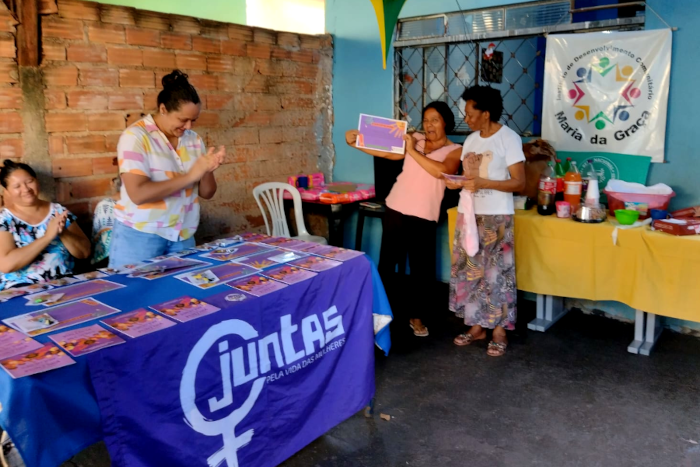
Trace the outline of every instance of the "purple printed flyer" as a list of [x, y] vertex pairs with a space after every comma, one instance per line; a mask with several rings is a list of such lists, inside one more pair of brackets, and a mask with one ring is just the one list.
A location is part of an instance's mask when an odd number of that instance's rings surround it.
[[290, 262], [289, 264], [313, 271], [320, 272], [328, 270], [341, 265], [343, 263], [319, 256], [310, 256], [294, 261]]
[[405, 142], [403, 139], [407, 132], [407, 122], [363, 114], [360, 114], [358, 129], [359, 133], [356, 143], [356, 148], [372, 149], [397, 154], [404, 154], [405, 150]]
[[270, 247], [248, 243], [245, 244], [213, 250], [206, 254], [203, 254], [202, 257], [213, 259], [217, 261], [229, 261], [259, 253], [270, 251]]
[[330, 246], [325, 246], [324, 248], [314, 249], [313, 254], [340, 261], [347, 261], [363, 255], [364, 253], [358, 251], [346, 249], [338, 247]]
[[149, 307], [180, 322], [186, 322], [200, 317], [211, 314], [220, 310], [219, 308], [192, 297], [186, 296], [155, 305]]
[[132, 338], [136, 338], [164, 329], [171, 327], [177, 324], [152, 311], [141, 308], [112, 318], [103, 320], [102, 323]]
[[96, 324], [89, 326], [48, 336], [52, 340], [72, 356], [77, 357], [101, 349], [124, 343], [123, 339], [112, 332]]
[[285, 265], [270, 269], [265, 272], [265, 275], [271, 278], [291, 285], [314, 277], [318, 274], [311, 271], [287, 264]]
[[238, 263], [247, 265], [259, 269], [263, 269], [305, 257], [308, 254], [291, 251], [279, 250], [276, 249], [243, 258], [237, 260]]
[[25, 352], [29, 352], [38, 349], [44, 345], [35, 340], [22, 334], [16, 330], [4, 325], [0, 325], [0, 360]]
[[141, 278], [149, 280], [153, 280], [200, 267], [206, 266], [209, 264], [202, 261], [177, 257], [172, 257], [156, 262], [147, 264], [135, 269], [126, 277], [135, 278]]
[[0, 361], [0, 366], [14, 379], [36, 374], [67, 366], [75, 363], [61, 348], [52, 343], [48, 343], [37, 349], [16, 355]]
[[286, 237], [272, 237], [258, 241], [258, 243], [272, 246], [286, 248], [290, 249], [296, 246], [300, 246], [306, 242], [299, 240]]
[[197, 271], [182, 274], [175, 276], [179, 280], [195, 286], [201, 289], [207, 289], [218, 286], [226, 282], [257, 272], [257, 270], [249, 266], [240, 264], [231, 263], [227, 263], [207, 269], [201, 269]]
[[285, 288], [287, 285], [264, 276], [256, 274], [228, 283], [227, 285], [234, 288], [258, 297], [260, 297]]
[[[53, 306], [69, 302], [86, 297], [88, 297], [125, 287], [124, 285], [101, 279], [97, 279], [86, 282], [81, 282], [53, 291], [57, 294], [62, 294], [60, 299], [53, 301], [49, 300], [42, 303], [45, 306]], [[52, 292], [48, 292], [49, 296]]]

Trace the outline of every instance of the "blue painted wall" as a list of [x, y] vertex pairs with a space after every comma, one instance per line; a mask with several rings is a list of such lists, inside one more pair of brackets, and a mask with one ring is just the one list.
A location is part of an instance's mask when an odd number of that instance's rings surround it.
[[[344, 140], [344, 131], [357, 126], [357, 119], [360, 112], [389, 116], [393, 116], [393, 73], [391, 66], [393, 51], [389, 53], [389, 63], [386, 70], [382, 69], [378, 28], [371, 3], [367, 0], [326, 0], [326, 29], [335, 39], [333, 96], [335, 113], [334, 142], [337, 154], [334, 179], [369, 183], [373, 183], [373, 163], [371, 158], [347, 146]], [[695, 77], [700, 75], [700, 63], [695, 59], [697, 45], [700, 41], [700, 31], [696, 21], [700, 16], [700, 2], [675, 2], [667, 0], [647, 0], [648, 4], [671, 25], [680, 28], [673, 35], [673, 51], [669, 108], [666, 138], [666, 164], [652, 164], [648, 183], [664, 182], [672, 186], [678, 194], [671, 207], [676, 208], [700, 204], [700, 189], [697, 182], [697, 120], [694, 116], [694, 110], [700, 107], [700, 93], [696, 92]], [[457, 11], [455, 0], [407, 0], [401, 17], [408, 17]], [[374, 260], [378, 260], [381, 225], [378, 219], [367, 219], [362, 247]], [[449, 277], [449, 257], [446, 225], [441, 225], [438, 232], [439, 255], [438, 277], [445, 282]], [[482, 8], [523, 2], [491, 0], [460, 0], [463, 9]], [[623, 317], [633, 316], [631, 310], [621, 304], [599, 303], [598, 307], [611, 314]], [[667, 319], [667, 326], [677, 329], [687, 328], [700, 330], [700, 324]], [[356, 221], [352, 218], [346, 227], [346, 246], [354, 247]], [[665, 27], [651, 12], [647, 10], [646, 29], [653, 29]]]

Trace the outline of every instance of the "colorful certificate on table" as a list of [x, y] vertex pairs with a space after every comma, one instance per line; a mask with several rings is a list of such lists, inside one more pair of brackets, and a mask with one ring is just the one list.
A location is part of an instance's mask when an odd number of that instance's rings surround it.
[[213, 259], [217, 261], [224, 261], [222, 262], [230, 261], [247, 256], [268, 251], [269, 251], [273, 248], [250, 243], [244, 243], [244, 244], [223, 248], [216, 249], [202, 255], [202, 257]]
[[264, 234], [258, 233], [245, 233], [239, 236], [244, 240], [242, 241], [251, 242], [258, 242], [262, 240], [272, 238], [269, 236]]
[[397, 154], [405, 154], [405, 142], [403, 139], [407, 132], [408, 122], [363, 114], [360, 114], [358, 129], [359, 133], [356, 143], [356, 148], [372, 149]]
[[210, 268], [186, 273], [175, 276], [178, 279], [189, 284], [196, 286], [201, 289], [208, 289], [238, 278], [255, 273], [257, 270], [249, 266], [233, 263], [229, 263]]
[[64, 367], [75, 363], [61, 348], [52, 343], [48, 343], [37, 349], [16, 355], [0, 361], [0, 366], [14, 379], [41, 373], [55, 369]]
[[103, 278], [108, 276], [108, 275], [102, 272], [98, 271], [93, 271], [85, 273], [77, 275], [73, 277], [81, 281], [85, 281]]
[[272, 250], [243, 258], [237, 260], [238, 263], [247, 265], [259, 269], [263, 269], [305, 257], [307, 254], [292, 251], [276, 250]]
[[285, 248], [290, 249], [296, 246], [300, 246], [307, 242], [290, 238], [284, 237], [272, 237], [258, 241], [258, 243], [272, 246]]
[[293, 261], [289, 263], [289, 264], [313, 271], [320, 272], [328, 270], [341, 265], [341, 262], [318, 256], [308, 256], [308, 257]]
[[361, 252], [332, 246], [324, 246], [323, 248], [311, 250], [307, 250], [307, 252], [311, 252], [316, 255], [322, 256], [326, 258], [333, 259], [340, 261], [347, 261], [363, 255], [365, 253]]
[[308, 249], [313, 248], [317, 246], [324, 246], [317, 243], [308, 242], [304, 241], [300, 241], [299, 245], [287, 246], [286, 245], [282, 248], [288, 249], [294, 251], [305, 251]]
[[177, 257], [172, 257], [166, 259], [141, 266], [133, 270], [127, 277], [132, 278], [140, 278], [148, 280], [153, 280], [200, 267], [207, 266], [209, 263], [202, 261]]
[[119, 309], [106, 305], [92, 298], [87, 298], [81, 300], [38, 311], [31, 312], [3, 320], [6, 324], [21, 332], [30, 336], [34, 336], [65, 328], [119, 312]]
[[271, 278], [291, 285], [315, 277], [317, 273], [291, 265], [287, 264], [285, 265], [276, 267], [265, 271], [265, 275]]
[[219, 308], [192, 297], [186, 296], [155, 305], [149, 307], [180, 322], [186, 322], [221, 310]]
[[38, 349], [44, 345], [12, 328], [0, 324], [0, 360], [25, 352], [29, 352]]
[[126, 341], [109, 330], [108, 330], [96, 324], [89, 326], [61, 333], [54, 334], [49, 337], [64, 350], [68, 352], [71, 356], [76, 357], [105, 348], [124, 343]]
[[131, 312], [103, 320], [102, 323], [122, 333], [131, 338], [135, 338], [174, 326], [176, 323], [152, 311], [141, 308]]
[[258, 274], [254, 274], [229, 283], [227, 285], [257, 297], [260, 297], [287, 287], [287, 285], [264, 276]]
[[[97, 279], [91, 281], [78, 283], [42, 294], [46, 299], [39, 303], [45, 306], [53, 306], [73, 301], [79, 299], [92, 296], [125, 287], [124, 285], [101, 279]], [[49, 298], [53, 295], [62, 294], [60, 298], [56, 300]]]

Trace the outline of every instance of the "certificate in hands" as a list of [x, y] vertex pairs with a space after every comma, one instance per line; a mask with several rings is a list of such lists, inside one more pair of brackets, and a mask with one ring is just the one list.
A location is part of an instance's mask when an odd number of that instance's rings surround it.
[[408, 125], [406, 121], [397, 120], [363, 114], [360, 114], [359, 124], [358, 129], [359, 133], [356, 143], [356, 148], [372, 149], [397, 154], [405, 154], [405, 142], [402, 138], [406, 135]]

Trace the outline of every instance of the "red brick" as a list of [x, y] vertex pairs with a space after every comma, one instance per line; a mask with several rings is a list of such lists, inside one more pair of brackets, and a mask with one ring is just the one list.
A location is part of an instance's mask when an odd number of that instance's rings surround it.
[[75, 132], [87, 130], [87, 120], [84, 113], [63, 113], [46, 113], [45, 116], [46, 131], [50, 133], [57, 132]]
[[23, 157], [24, 151], [24, 144], [22, 138], [9, 138], [11, 139], [0, 140], [0, 158], [4, 159], [8, 158], [15, 159], [19, 159]]
[[264, 127], [269, 125], [272, 123], [274, 114], [270, 112], [258, 111], [253, 112], [249, 113], [242, 119], [238, 122], [236, 126], [255, 127]]
[[58, 13], [58, 9], [56, 0], [39, 0], [38, 10], [40, 15], [45, 15], [56, 14]]
[[303, 80], [295, 79], [279, 79], [271, 85], [271, 92], [278, 94], [286, 94], [309, 95], [315, 93], [315, 83]]
[[82, 21], [69, 19], [60, 19], [53, 16], [44, 16], [41, 20], [41, 27], [42, 37], [51, 37], [61, 39], [84, 40], [84, 25]]
[[119, 82], [121, 87], [150, 88], [156, 87], [155, 86], [154, 72], [150, 71], [121, 69], [123, 70], [119, 70]]
[[152, 110], [156, 110], [157, 106], [157, 100], [158, 96], [161, 90], [153, 92], [148, 92], [144, 93], [144, 109], [149, 111]]
[[259, 130], [260, 144], [271, 144], [284, 142], [284, 135], [282, 127], [275, 127], [273, 128], [262, 128]]
[[170, 33], [163, 33], [161, 37], [161, 44], [163, 48], [182, 50], [192, 50], [192, 39], [191, 35]]
[[52, 156], [58, 156], [64, 154], [64, 137], [62, 136], [50, 135], [48, 138], [48, 142], [49, 154]]
[[268, 93], [270, 89], [269, 83], [267, 77], [259, 75], [254, 75], [248, 79], [244, 86], [244, 92], [259, 93]]
[[175, 68], [176, 68], [175, 53], [173, 52], [161, 50], [143, 50], [143, 59], [145, 66], [157, 68], [166, 68], [170, 71]]
[[97, 157], [92, 159], [92, 171], [94, 175], [115, 174], [115, 176], [118, 172], [117, 157]]
[[212, 110], [216, 110], [231, 109], [234, 96], [228, 95], [229, 94], [223, 95], [210, 94], [206, 96], [206, 103], [207, 109]]
[[79, 222], [82, 222], [81, 218], [88, 217], [94, 212], [94, 209], [91, 209], [89, 202], [85, 201], [86, 202], [82, 202], [66, 203], [65, 205], [68, 210], [79, 218]]
[[[16, 31], [16, 26], [18, 23], [7, 9], [0, 9], [0, 31], [5, 32], [9, 32], [14, 34]], [[226, 31], [225, 37], [228, 38], [227, 29]]]
[[268, 44], [273, 45], [277, 43], [277, 35], [274, 31], [260, 28], [255, 28], [253, 31], [253, 41], [257, 43]]
[[75, 180], [70, 183], [70, 191], [73, 199], [83, 199], [101, 196], [106, 196], [112, 189], [111, 177], [103, 177], [105, 178], [85, 179], [81, 179]]
[[290, 127], [288, 128], [284, 128], [284, 142], [302, 142], [305, 140], [305, 136], [304, 131], [296, 127]]
[[43, 61], [66, 61], [66, 49], [65, 45], [61, 44], [51, 43], [47, 41], [43, 41], [42, 46], [42, 55]]
[[101, 11], [100, 20], [104, 23], [111, 23], [127, 25], [135, 25], [135, 21], [134, 17], [135, 9], [118, 6], [108, 5], [101, 5]]
[[107, 152], [111, 152], [116, 153], [117, 149], [118, 142], [121, 135], [119, 134], [110, 134], [112, 135], [107, 135], [105, 136], [105, 140], [106, 148]]
[[317, 36], [303, 35], [301, 37], [301, 49], [307, 49], [318, 50], [322, 48], [323, 41], [321, 37]]
[[271, 58], [281, 60], [290, 60], [291, 58], [292, 51], [278, 47], [273, 47], [271, 50]]
[[49, 87], [54, 86], [76, 86], [78, 82], [78, 71], [77, 67], [70, 65], [65, 66], [45, 68], [43, 71], [44, 79], [45, 84]]
[[107, 61], [107, 55], [105, 47], [100, 45], [70, 44], [67, 48], [67, 60], [73, 62], [90, 62], [101, 63]]
[[80, 177], [92, 175], [92, 167], [91, 160], [87, 158], [59, 158], [52, 160], [52, 166], [53, 176], [57, 178]]
[[109, 100], [108, 93], [92, 91], [72, 91], [67, 93], [68, 105], [71, 108], [89, 110], [106, 110], [108, 106]]
[[95, 43], [112, 43], [123, 44], [126, 42], [125, 37], [124, 26], [118, 25], [98, 24], [100, 25], [88, 25], [88, 37], [90, 42]]
[[222, 54], [228, 55], [242, 57], [246, 56], [246, 42], [242, 42], [237, 40], [223, 40], [222, 43]]
[[21, 109], [23, 101], [22, 93], [21, 88], [9, 87], [7, 88], [0, 88], [0, 109]]
[[190, 54], [178, 53], [176, 56], [176, 63], [178, 68], [186, 70], [206, 70], [207, 68], [206, 56], [199, 54]]
[[59, 203], [66, 204], [70, 203], [71, 199], [71, 183], [63, 181], [58, 181], [56, 184], [56, 199]]
[[142, 66], [143, 62], [143, 55], [142, 50], [134, 48], [127, 48], [109, 47], [107, 50], [108, 64], [132, 66]]
[[302, 51], [290, 52], [290, 59], [294, 61], [306, 63], [314, 63], [315, 52], [306, 50], [300, 50]]
[[249, 43], [246, 46], [246, 55], [253, 58], [270, 59], [271, 55], [271, 47], [269, 44]]
[[99, 21], [100, 18], [99, 13], [99, 5], [96, 3], [79, 0], [61, 0], [59, 3], [59, 16], [63, 18], [76, 19], [82, 19], [92, 21]]
[[79, 84], [83, 86], [115, 87], [118, 86], [118, 71], [114, 69], [104, 68], [85, 68], [80, 69]]
[[254, 72], [266, 76], [277, 76], [281, 75], [280, 66], [277, 61], [272, 60], [268, 60], [256, 59], [255, 64]]
[[121, 93], [119, 94], [111, 94], [109, 97], [109, 110], [122, 110], [143, 109], [144, 103], [142, 93]]
[[15, 40], [13, 35], [7, 34], [9, 35], [4, 35], [0, 36], [0, 57], [12, 58], [13, 59], [16, 57]]
[[209, 37], [220, 39], [228, 39], [228, 25], [225, 23], [221, 23], [213, 21], [205, 20], [200, 20], [201, 30], [201, 36]]
[[216, 90], [218, 87], [218, 77], [214, 75], [206, 75], [202, 74], [198, 75], [190, 74], [189, 79], [190, 83], [198, 90]]
[[68, 154], [76, 154], [97, 153], [106, 152], [105, 137], [101, 135], [90, 135], [88, 136], [79, 136], [81, 137], [66, 136], [66, 143]]
[[276, 111], [282, 108], [279, 97], [274, 95], [259, 95], [254, 97], [256, 101], [255, 108], [256, 110], [267, 111]]
[[154, 47], [160, 47], [161, 41], [160, 32], [156, 31], [136, 28], [126, 28], [126, 43], [130, 45]]
[[171, 20], [172, 30], [184, 33], [195, 35], [199, 35], [201, 32], [201, 28], [199, 20], [189, 16], [175, 15], [171, 15]]
[[0, 133], [21, 133], [24, 129], [22, 120], [21, 115], [17, 112], [4, 112], [0, 113]]
[[192, 46], [193, 50], [204, 53], [212, 53], [217, 54], [221, 53], [221, 40], [217, 39], [208, 38], [199, 36], [192, 36]]
[[125, 129], [125, 116], [123, 113], [113, 112], [105, 113], [87, 114], [87, 123], [89, 131], [119, 131]]
[[250, 79], [246, 77], [238, 76], [223, 75], [219, 77], [219, 90], [234, 93], [238, 93], [242, 92], [245, 85]]
[[224, 55], [216, 55], [207, 57], [207, 68], [209, 72], [217, 72], [230, 73], [234, 71], [234, 66], [232, 58]]
[[136, 10], [134, 14], [136, 24], [138, 28], [153, 29], [163, 31], [169, 31], [171, 27], [170, 20], [170, 16], [159, 13], [142, 10]]
[[201, 112], [196, 122], [196, 127], [200, 128], [211, 128], [219, 126], [219, 114], [215, 112]]
[[19, 78], [18, 73], [16, 62], [12, 60], [4, 59], [6, 60], [0, 59], [0, 83], [17, 83]]
[[248, 57], [234, 57], [234, 74], [244, 76], [249, 76], [255, 72], [255, 66], [256, 60]]
[[281, 101], [282, 108], [294, 110], [295, 109], [312, 109], [316, 108], [316, 100], [311, 97], [302, 97], [290, 95], [285, 95], [280, 97]]
[[282, 46], [296, 48], [300, 47], [300, 37], [298, 34], [283, 32], [279, 32], [277, 35], [277, 45]]
[[258, 129], [252, 128], [236, 128], [231, 131], [234, 143], [239, 145], [258, 144], [259, 142], [259, 133]]
[[57, 90], [46, 89], [44, 90], [45, 104], [45, 110], [58, 110], [65, 109], [67, 106], [65, 92]]
[[250, 27], [235, 25], [229, 25], [228, 31], [228, 35], [230, 39], [238, 40], [246, 42], [249, 42], [253, 40], [253, 31]]
[[126, 126], [128, 127], [142, 118], [147, 114], [144, 113], [132, 113], [126, 115], [127, 119], [126, 120]]

